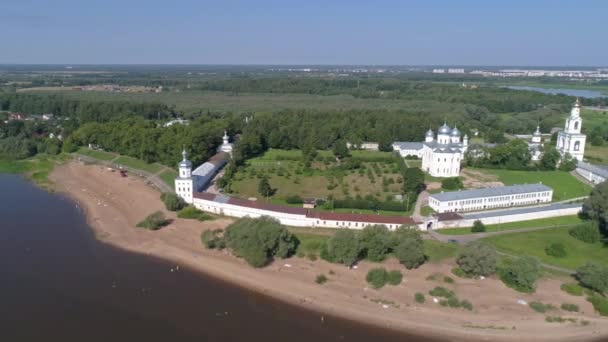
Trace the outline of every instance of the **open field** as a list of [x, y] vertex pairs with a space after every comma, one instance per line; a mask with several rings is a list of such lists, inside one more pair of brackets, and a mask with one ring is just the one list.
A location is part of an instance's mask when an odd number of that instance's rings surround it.
[[445, 243], [433, 240], [424, 240], [424, 248], [425, 254], [430, 262], [438, 262], [447, 259], [451, 258], [456, 257], [460, 250], [460, 246], [456, 244], [449, 243]]
[[337, 164], [329, 151], [319, 151], [319, 156], [310, 169], [306, 169], [301, 161], [301, 151], [271, 150], [262, 156], [248, 160], [245, 167], [237, 173], [231, 186], [232, 192], [247, 197], [260, 197], [258, 190], [258, 184], [263, 177], [268, 177], [270, 184], [276, 191], [271, 200], [279, 203], [289, 195], [298, 195], [302, 197], [327, 198], [331, 196], [338, 198], [372, 195], [381, 200], [401, 192], [401, 177], [395, 158], [390, 152], [352, 151], [353, 156], [363, 160], [361, 169], [343, 170], [336, 169]]
[[608, 143], [606, 143], [602, 146], [593, 146], [588, 142], [585, 146], [585, 158], [586, 158], [593, 163], [608, 164]]
[[164, 167], [161, 165], [156, 163], [150, 164], [142, 160], [126, 156], [121, 156], [114, 161], [115, 165], [116, 164], [122, 165], [136, 169], [138, 169], [154, 174], [160, 171]]
[[[573, 269], [591, 261], [600, 263], [604, 265], [608, 265], [608, 248], [605, 244], [600, 242], [592, 244], [585, 243], [570, 236], [568, 232], [569, 227], [560, 227], [558, 228], [522, 233], [518, 233], [496, 236], [483, 239], [485, 241], [493, 245], [501, 251], [518, 256], [525, 255], [529, 255], [539, 258], [542, 262], [553, 265]], [[568, 256], [561, 258], [546, 255], [545, 248], [553, 243], [563, 243]]]
[[[494, 232], [508, 230], [553, 226], [564, 226], [575, 225], [583, 222], [584, 221], [575, 215], [572, 216], [567, 216], [547, 218], [532, 220], [517, 222], [513, 222], [498, 224], [486, 225], [486, 232]], [[458, 235], [471, 234], [471, 228], [451, 228], [447, 229], [436, 230], [438, 233], [446, 235]]]
[[51, 186], [52, 184], [48, 178], [49, 175], [53, 170], [55, 166], [67, 160], [70, 157], [62, 154], [49, 156], [49, 155], [40, 154], [31, 158], [23, 160], [4, 160], [0, 159], [0, 173], [5, 173], [22, 174], [44, 189], [48, 190], [52, 190]]
[[304, 110], [382, 110], [399, 111], [405, 108], [412, 112], [422, 111], [429, 112], [437, 112], [464, 113], [466, 105], [461, 104], [447, 103], [439, 103], [435, 101], [383, 99], [370, 99], [356, 98], [350, 95], [331, 95], [287, 94], [258, 93], [254, 94], [246, 93], [232, 93], [193, 91], [150, 93], [131, 93], [97, 92], [65, 90], [32, 91], [33, 93], [54, 94], [63, 94], [69, 98], [102, 101], [125, 101], [162, 103], [175, 106], [177, 110], [189, 113], [198, 113], [202, 111], [269, 112], [285, 109]]
[[82, 147], [78, 149], [77, 153], [91, 157], [99, 160], [108, 161], [114, 159], [118, 155], [113, 153], [97, 150], [93, 150], [86, 147]]
[[541, 183], [546, 185], [554, 189], [553, 200], [558, 201], [590, 195], [591, 187], [583, 183], [567, 172], [557, 171], [517, 171], [498, 169], [473, 169], [477, 171], [498, 176], [499, 180], [506, 185]]
[[581, 111], [581, 115], [583, 119], [583, 124], [582, 126], [584, 130], [588, 134], [593, 128], [597, 126], [601, 126], [606, 127], [608, 124], [608, 109], [603, 110], [605, 111], [585, 109], [583, 108]]
[[172, 169], [169, 169], [164, 171], [159, 174], [159, 177], [161, 180], [172, 188], [174, 188], [175, 182], [174, 182], [178, 175], [177, 171], [176, 171]]

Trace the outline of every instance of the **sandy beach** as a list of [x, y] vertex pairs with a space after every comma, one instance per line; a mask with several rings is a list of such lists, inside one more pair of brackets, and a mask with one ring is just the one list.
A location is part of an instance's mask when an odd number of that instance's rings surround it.
[[[165, 210], [157, 192], [140, 179], [132, 176], [124, 177], [99, 165], [86, 165], [73, 161], [55, 168], [50, 177], [55, 190], [72, 198], [86, 213], [88, 222], [99, 240], [123, 249], [167, 259], [182, 267], [188, 267], [293, 304], [318, 311], [320, 316], [325, 313], [380, 326], [431, 336], [443, 336], [454, 341], [583, 341], [608, 337], [608, 319], [598, 316], [586, 298], [571, 296], [559, 289], [563, 281], [558, 279], [545, 279], [540, 281], [535, 294], [522, 294], [508, 288], [494, 277], [486, 279], [460, 279], [450, 274], [453, 262], [428, 263], [415, 270], [407, 270], [395, 260], [384, 261], [385, 268], [403, 270], [405, 280], [398, 286], [387, 286], [379, 290], [368, 288], [365, 279], [366, 272], [379, 264], [363, 262], [353, 269], [319, 260], [315, 261], [295, 257], [284, 260], [277, 260], [263, 269], [255, 269], [225, 251], [204, 250], [199, 237], [204, 230], [222, 228], [231, 223], [232, 219], [222, 218], [206, 222], [178, 219], [174, 213]], [[433, 302], [427, 291], [435, 286], [442, 286], [452, 289], [460, 299], [467, 299], [475, 305], [473, 311], [443, 307]], [[158, 231], [145, 231], [134, 226], [145, 217], [156, 210], [162, 210], [174, 222]], [[519, 299], [554, 304], [557, 308], [563, 303], [577, 304], [581, 310], [580, 314], [559, 310], [542, 314], [535, 312], [527, 306], [516, 303]], [[545, 315], [576, 319], [576, 323], [549, 323], [545, 321]], [[455, 284], [444, 283], [441, 275], [435, 280], [426, 279], [435, 273], [455, 278]], [[328, 275], [329, 281], [322, 286], [313, 281], [318, 274]], [[417, 291], [426, 294], [426, 303], [415, 303], [414, 296]]]

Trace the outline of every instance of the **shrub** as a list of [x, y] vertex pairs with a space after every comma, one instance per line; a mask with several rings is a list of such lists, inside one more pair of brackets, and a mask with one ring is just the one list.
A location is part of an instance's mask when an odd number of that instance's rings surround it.
[[458, 257], [456, 261], [463, 273], [469, 276], [487, 276], [495, 273], [499, 257], [495, 249], [491, 246], [482, 242], [473, 242], [468, 244], [467, 244], [462, 252]]
[[363, 229], [360, 236], [361, 247], [367, 258], [372, 261], [378, 262], [384, 260], [390, 248], [390, 231], [383, 225], [371, 225], [373, 226], [368, 226]]
[[204, 231], [201, 235], [201, 240], [204, 246], [209, 249], [213, 249], [216, 248], [221, 249], [225, 248], [225, 241], [222, 236], [222, 229], [217, 229], [215, 230], [208, 230]]
[[545, 252], [547, 255], [559, 258], [564, 258], [567, 254], [564, 245], [561, 243], [552, 243], [552, 244], [545, 248]]
[[211, 215], [207, 214], [193, 206], [187, 206], [179, 211], [177, 214], [177, 217], [185, 219], [196, 219], [200, 221], [203, 221], [210, 220], [213, 218]]
[[452, 284], [453, 282], [454, 284], [454, 282], [453, 278], [446, 276], [443, 278], [444, 282]]
[[564, 303], [561, 305], [561, 309], [566, 311], [575, 312], [579, 312], [579, 306], [575, 304]]
[[560, 286], [561, 289], [569, 294], [576, 296], [582, 296], [583, 294], [583, 288], [579, 285], [575, 283], [565, 283]]
[[387, 280], [388, 284], [395, 286], [400, 284], [401, 283], [403, 278], [403, 274], [400, 271], [396, 270], [391, 270], [393, 271], [389, 271], [387, 275]]
[[472, 234], [473, 233], [477, 233], [486, 232], [486, 226], [479, 220], [475, 220], [471, 229]]
[[327, 282], [328, 280], [328, 279], [324, 274], [320, 274], [316, 276], [315, 282], [318, 284], [323, 284]]
[[600, 315], [604, 316], [608, 316], [608, 298], [598, 295], [593, 295], [587, 298], [587, 300], [592, 304], [594, 308]]
[[327, 242], [327, 257], [335, 262], [343, 263], [347, 266], [351, 266], [359, 260], [361, 253], [361, 249], [359, 241], [355, 233], [351, 230], [344, 229], [336, 232]]
[[586, 243], [595, 243], [600, 241], [601, 237], [600, 231], [598, 226], [594, 223], [587, 223], [579, 225], [574, 227], [569, 230], [569, 234], [573, 237], [577, 239]]
[[460, 306], [470, 311], [472, 311], [473, 307], [472, 302], [471, 304], [468, 300], [464, 300], [460, 302]]
[[168, 193], [162, 193], [160, 196], [161, 200], [164, 204], [167, 210], [172, 211], [177, 211], [183, 208], [187, 205], [183, 200], [183, 199], [176, 194], [167, 192]]
[[530, 293], [534, 292], [537, 280], [540, 274], [540, 264], [537, 259], [529, 256], [525, 256], [511, 261], [501, 268], [499, 270], [499, 275], [502, 281], [508, 286], [518, 291]]
[[157, 230], [164, 226], [168, 225], [170, 222], [170, 220], [167, 220], [162, 212], [157, 211], [147, 216], [143, 221], [142, 221], [137, 224], [137, 227], [143, 228], [151, 230]]
[[425, 302], [425, 298], [424, 294], [420, 293], [416, 293], [415, 296], [415, 300], [416, 302], [421, 304]]
[[603, 266], [596, 263], [590, 262], [578, 268], [576, 272], [576, 277], [584, 287], [603, 293], [608, 292], [608, 267]]
[[540, 302], [536, 301], [534, 301], [529, 303], [529, 307], [535, 311], [540, 313], [544, 313], [547, 311], [555, 309], [555, 308], [553, 305], [549, 304], [544, 304]]
[[462, 180], [458, 177], [454, 177], [450, 178], [446, 178], [441, 181], [441, 184], [443, 189], [452, 190], [462, 189], [464, 186]]
[[393, 252], [397, 259], [408, 269], [417, 268], [425, 262], [426, 258], [424, 254], [423, 243], [414, 239], [404, 239], [393, 251]]
[[291, 195], [286, 197], [286, 202], [289, 204], [301, 204], [303, 203], [303, 199], [298, 195]]
[[471, 276], [467, 274], [459, 267], [455, 267], [451, 269], [452, 274], [453, 274], [461, 278], [471, 278]]
[[266, 216], [259, 218], [242, 218], [229, 225], [224, 232], [224, 237], [226, 244], [233, 252], [236, 256], [244, 258], [249, 264], [255, 267], [261, 267], [266, 265], [272, 258], [276, 257], [285, 258], [290, 256], [295, 252], [299, 242], [296, 237], [292, 234], [276, 220]]
[[454, 292], [443, 287], [438, 286], [431, 290], [429, 292], [430, 295], [436, 297], [441, 297], [446, 298], [455, 297]]
[[367, 281], [373, 288], [378, 289], [383, 287], [387, 283], [388, 273], [385, 268], [375, 268], [370, 270], [367, 274], [366, 279]]

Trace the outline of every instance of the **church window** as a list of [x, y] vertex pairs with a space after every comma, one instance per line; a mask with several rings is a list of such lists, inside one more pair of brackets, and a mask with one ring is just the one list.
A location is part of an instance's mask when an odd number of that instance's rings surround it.
[[574, 125], [574, 129], [577, 130], [579, 126], [579, 122], [577, 120]]
[[580, 141], [576, 141], [574, 145], [574, 149], [575, 151], [579, 151], [580, 147]]

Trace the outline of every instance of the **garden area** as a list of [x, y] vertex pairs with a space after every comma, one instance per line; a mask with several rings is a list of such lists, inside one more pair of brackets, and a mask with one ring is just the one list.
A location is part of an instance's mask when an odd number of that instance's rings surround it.
[[[578, 225], [584, 221], [576, 215], [571, 216], [566, 216], [538, 219], [525, 221], [504, 223], [488, 225], [485, 225], [485, 232], [495, 232], [509, 230], [513, 230], [529, 228], [551, 227], [568, 226]], [[446, 235], [463, 235], [472, 233], [471, 228], [467, 227], [468, 228], [456, 228], [442, 229], [437, 231], [438, 233]]]

